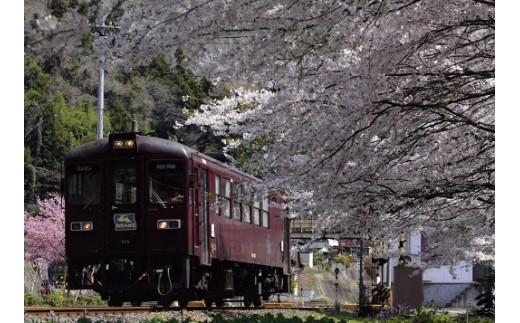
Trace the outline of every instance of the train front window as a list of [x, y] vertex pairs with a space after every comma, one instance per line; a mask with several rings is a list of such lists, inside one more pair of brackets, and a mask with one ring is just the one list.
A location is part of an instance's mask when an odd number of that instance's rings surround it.
[[66, 199], [70, 205], [83, 206], [97, 205], [100, 201], [100, 176], [97, 168], [93, 165], [74, 165], [69, 168], [69, 172], [67, 184], [67, 192]]
[[113, 179], [113, 186], [115, 190], [114, 199], [113, 203], [117, 205], [130, 204], [135, 204], [137, 200], [137, 169], [134, 167], [114, 167], [112, 179]]
[[154, 162], [150, 163], [149, 176], [149, 200], [151, 203], [155, 203], [163, 205], [166, 203], [178, 203], [184, 201], [185, 180], [183, 162], [159, 161], [161, 162]]

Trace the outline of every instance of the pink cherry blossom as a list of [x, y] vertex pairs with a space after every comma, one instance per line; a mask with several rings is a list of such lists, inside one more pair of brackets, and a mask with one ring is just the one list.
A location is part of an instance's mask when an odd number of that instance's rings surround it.
[[50, 263], [56, 261], [61, 261], [65, 260], [65, 240], [64, 217], [64, 212], [60, 195], [52, 195], [49, 199], [37, 201], [39, 212], [36, 216], [26, 211], [24, 215], [25, 219], [24, 227], [25, 235], [24, 245], [25, 253], [25, 259], [34, 260], [41, 258], [46, 260]]

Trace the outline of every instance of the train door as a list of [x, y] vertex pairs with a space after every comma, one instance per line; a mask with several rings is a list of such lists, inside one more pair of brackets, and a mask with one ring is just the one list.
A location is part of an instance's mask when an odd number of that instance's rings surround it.
[[140, 157], [132, 160], [119, 160], [115, 159], [109, 160], [107, 182], [109, 208], [110, 224], [107, 229], [107, 253], [118, 254], [133, 254], [141, 252], [142, 248], [140, 236], [145, 230], [142, 218], [141, 204], [142, 196], [142, 184], [143, 161]]
[[283, 218], [284, 223], [283, 244], [282, 254], [283, 266], [283, 272], [286, 274], [290, 273], [291, 260], [290, 249], [290, 229], [291, 231], [290, 222], [290, 218], [286, 217]]
[[[186, 215], [187, 210], [186, 185], [185, 161], [181, 160], [168, 160], [164, 159], [156, 160], [153, 159], [146, 162], [145, 171], [147, 174], [144, 184], [146, 188], [145, 192], [146, 196], [143, 200], [145, 204], [145, 217], [148, 224], [146, 235], [146, 249], [149, 254], [162, 255], [185, 255], [188, 250], [188, 231], [189, 227]], [[159, 223], [161, 223], [161, 230], [158, 231], [159, 227]]]
[[[196, 194], [197, 204], [196, 212], [199, 218], [197, 222], [198, 224], [196, 229], [197, 237], [198, 237], [197, 242], [199, 244], [200, 252], [200, 260], [201, 264], [206, 265], [210, 265], [209, 252], [209, 240], [208, 236], [209, 224], [209, 180], [208, 171], [205, 169], [200, 169], [200, 179], [198, 187], [199, 187], [198, 193]], [[193, 171], [197, 172], [198, 168]]]

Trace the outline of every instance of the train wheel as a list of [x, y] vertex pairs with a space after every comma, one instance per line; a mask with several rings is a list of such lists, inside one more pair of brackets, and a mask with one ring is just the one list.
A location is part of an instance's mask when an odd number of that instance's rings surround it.
[[247, 294], [243, 296], [245, 297], [244, 298], [243, 301], [244, 307], [249, 308], [251, 307], [253, 300], [251, 296]]
[[253, 302], [253, 304], [255, 308], [259, 308], [263, 306], [263, 303], [261, 299], [259, 297], [257, 300], [256, 298]]
[[224, 307], [225, 302], [224, 301], [223, 299], [219, 298], [216, 301], [215, 299], [215, 303], [216, 307], [220, 307], [218, 308]]
[[123, 304], [123, 300], [122, 302], [121, 298], [114, 296], [110, 296], [110, 297], [108, 301], [108, 306], [115, 307], [121, 307]]
[[178, 301], [178, 306], [181, 308], [186, 308], [188, 304], [188, 301], [184, 298], [180, 298]]
[[169, 310], [171, 306], [172, 302], [172, 299], [166, 295], [167, 296], [161, 296], [159, 301], [162, 306], [164, 310]]
[[134, 306], [138, 307], [142, 305], [142, 302], [140, 301], [133, 301], [132, 300], [131, 305]]
[[265, 301], [267, 301], [273, 298], [274, 294], [273, 292], [264, 292], [262, 295], [262, 299]]
[[206, 297], [204, 301], [206, 308], [206, 309], [210, 310], [212, 307], [212, 302], [213, 302], [211, 297], [207, 296], [209, 297]]

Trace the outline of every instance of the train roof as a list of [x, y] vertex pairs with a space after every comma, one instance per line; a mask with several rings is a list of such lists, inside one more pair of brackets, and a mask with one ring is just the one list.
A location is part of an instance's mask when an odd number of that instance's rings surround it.
[[187, 159], [193, 156], [197, 156], [241, 175], [257, 180], [259, 179], [242, 171], [231, 164], [225, 162], [234, 163], [234, 159], [230, 156], [224, 153], [212, 153], [204, 154], [190, 147], [184, 145], [180, 143], [162, 138], [143, 135], [139, 133], [123, 133], [119, 134], [111, 134], [109, 138], [99, 139], [86, 143], [70, 150], [65, 156], [65, 161], [76, 161], [95, 158], [106, 155], [120, 155], [112, 149], [111, 142], [118, 138], [135, 138], [138, 147], [133, 152], [138, 155], [168, 155], [177, 158]]

